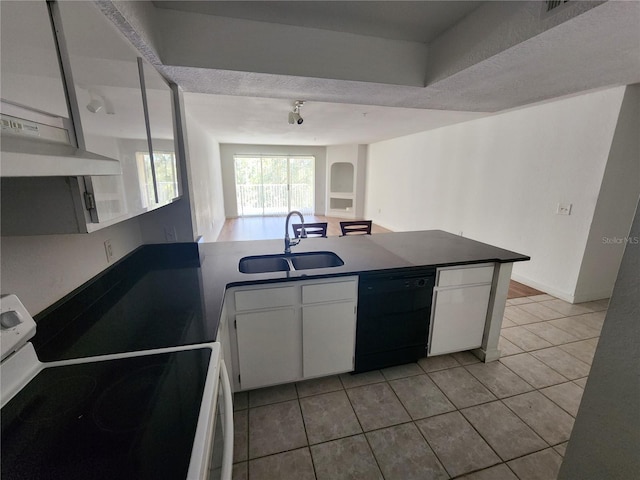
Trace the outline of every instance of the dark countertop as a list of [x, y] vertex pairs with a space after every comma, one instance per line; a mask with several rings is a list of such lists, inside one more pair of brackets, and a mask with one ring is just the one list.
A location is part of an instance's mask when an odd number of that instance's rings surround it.
[[202, 278], [205, 295], [205, 309], [208, 322], [218, 324], [225, 292], [228, 287], [251, 284], [270, 283], [311, 278], [323, 278], [397, 269], [417, 269], [429, 266], [437, 267], [491, 262], [504, 263], [527, 261], [531, 257], [438, 230], [428, 231], [380, 233], [372, 235], [303, 239], [300, 244], [292, 248], [293, 253], [320, 251], [332, 251], [344, 260], [344, 266], [319, 269], [253, 274], [245, 274], [238, 271], [239, 259], [249, 256], [283, 253], [284, 239], [251, 241], [223, 242], [200, 244]]
[[37, 321], [37, 330], [32, 342], [41, 361], [50, 361], [210, 342], [215, 339], [218, 321], [211, 325], [204, 311], [200, 263], [198, 248], [195, 243], [174, 244], [143, 245], [33, 318]]
[[431, 267], [493, 262], [512, 262], [530, 260], [527, 256], [440, 231], [430, 231], [376, 234], [372, 235], [305, 239], [292, 249], [294, 253], [321, 251], [335, 252], [344, 262], [343, 266], [319, 269], [255, 274], [244, 274], [238, 271], [239, 260], [246, 256], [283, 253], [284, 245], [283, 239], [232, 242], [144, 245], [35, 317], [38, 327], [33, 342], [40, 360], [48, 361], [215, 341], [226, 289], [231, 286], [272, 283], [310, 278], [324, 278], [384, 271], [408, 271]]

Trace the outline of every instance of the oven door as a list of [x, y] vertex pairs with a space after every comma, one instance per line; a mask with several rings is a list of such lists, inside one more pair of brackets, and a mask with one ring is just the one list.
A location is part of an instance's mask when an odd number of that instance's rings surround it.
[[222, 357], [220, 343], [211, 343], [212, 353], [209, 368], [209, 372], [204, 390], [188, 473], [186, 480], [211, 480], [216, 479], [231, 480], [232, 476], [234, 428], [233, 421], [233, 404], [231, 387], [225, 363]]
[[231, 480], [232, 476], [233, 448], [234, 432], [232, 396], [230, 382], [224, 360], [220, 360], [219, 384], [215, 413], [214, 434], [211, 451], [211, 466], [209, 472], [209, 480]]

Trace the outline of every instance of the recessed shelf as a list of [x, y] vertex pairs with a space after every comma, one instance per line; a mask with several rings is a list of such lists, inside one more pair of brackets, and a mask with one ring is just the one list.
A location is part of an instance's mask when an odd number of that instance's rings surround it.
[[353, 193], [354, 189], [354, 168], [353, 164], [344, 162], [338, 162], [331, 165], [330, 186], [330, 191], [338, 193]]
[[335, 198], [333, 196], [330, 200], [330, 210], [339, 210], [350, 211], [353, 207], [353, 199], [341, 198]]

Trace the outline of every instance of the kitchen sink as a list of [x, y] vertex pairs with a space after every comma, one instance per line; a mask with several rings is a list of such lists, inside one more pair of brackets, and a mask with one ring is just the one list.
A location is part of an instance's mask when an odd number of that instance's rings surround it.
[[295, 270], [299, 270], [325, 268], [345, 265], [342, 259], [332, 252], [309, 252], [305, 253], [293, 254], [290, 260], [293, 265]]
[[240, 272], [249, 274], [282, 271], [291, 271], [290, 265], [284, 255], [265, 255], [263, 256], [255, 256], [242, 258], [239, 263], [239, 268]]
[[345, 265], [340, 257], [332, 252], [324, 251], [322, 252], [311, 252], [291, 254], [284, 254], [253, 256], [242, 258], [239, 263], [239, 268], [240, 272], [249, 274], [260, 273], [284, 271], [314, 269], [334, 267]]

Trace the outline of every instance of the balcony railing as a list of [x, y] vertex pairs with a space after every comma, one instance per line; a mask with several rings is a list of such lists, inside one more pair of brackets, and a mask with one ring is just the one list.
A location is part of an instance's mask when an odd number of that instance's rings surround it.
[[307, 184], [268, 184], [260, 185], [242, 184], [236, 186], [238, 209], [239, 216], [286, 215], [291, 210], [298, 210], [305, 214], [314, 214], [314, 196], [313, 187]]

